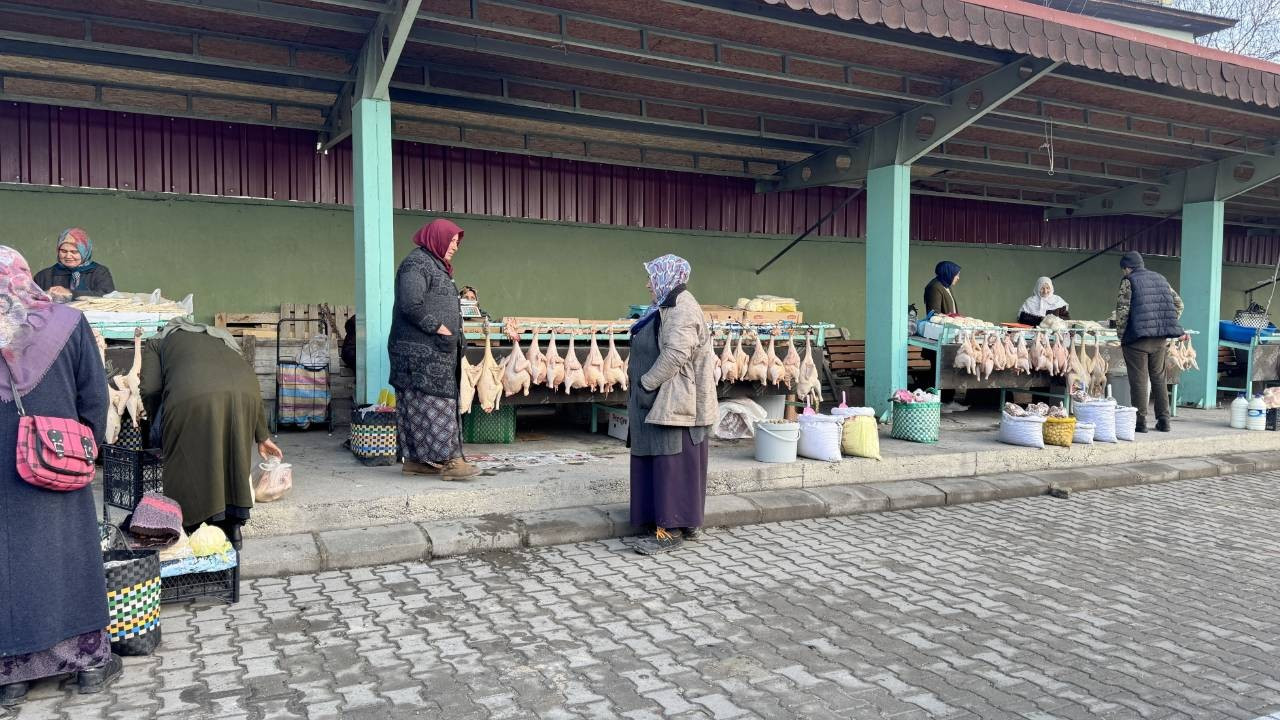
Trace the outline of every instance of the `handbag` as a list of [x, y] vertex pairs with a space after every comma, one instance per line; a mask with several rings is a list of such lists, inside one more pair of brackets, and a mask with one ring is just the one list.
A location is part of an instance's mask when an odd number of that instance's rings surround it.
[[0, 353], [0, 358], [9, 372], [9, 382], [15, 405], [20, 415], [16, 452], [16, 465], [20, 477], [31, 485], [50, 490], [67, 492], [78, 490], [90, 484], [94, 477], [98, 448], [91, 428], [73, 419], [43, 416], [30, 416], [26, 412], [7, 362]]
[[1247, 309], [1238, 310], [1235, 314], [1234, 323], [1239, 326], [1254, 329], [1261, 329], [1266, 327], [1270, 324], [1269, 315], [1267, 309], [1255, 302], [1251, 302]]

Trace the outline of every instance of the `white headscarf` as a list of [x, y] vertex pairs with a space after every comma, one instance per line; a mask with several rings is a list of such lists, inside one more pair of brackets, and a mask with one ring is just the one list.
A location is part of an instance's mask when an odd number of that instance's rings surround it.
[[[1038, 317], [1045, 317], [1049, 312], [1067, 307], [1068, 303], [1062, 298], [1053, 292], [1053, 284], [1050, 278], [1041, 276], [1037, 281], [1032, 294], [1021, 306], [1020, 311]], [[1040, 296], [1040, 289], [1047, 285], [1050, 289], [1050, 294], [1044, 297]]]

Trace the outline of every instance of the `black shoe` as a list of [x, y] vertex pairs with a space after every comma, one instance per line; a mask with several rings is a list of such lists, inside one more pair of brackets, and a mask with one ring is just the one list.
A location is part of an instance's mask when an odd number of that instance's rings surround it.
[[697, 542], [702, 540], [705, 536], [701, 528], [682, 528], [683, 539], [687, 541]]
[[20, 704], [25, 700], [30, 686], [28, 682], [18, 682], [0, 686], [0, 707], [12, 707]]
[[684, 543], [683, 533], [676, 535], [670, 533], [660, 528], [654, 536], [648, 536], [637, 541], [633, 547], [637, 553], [644, 555], [656, 555], [676, 548]]
[[108, 688], [114, 681], [120, 677], [123, 671], [122, 659], [117, 655], [113, 653], [105, 664], [98, 668], [79, 672], [78, 677], [79, 694], [91, 694], [100, 692]]
[[1171, 425], [1169, 420], [1165, 419], [1159, 419], [1156, 424], [1156, 430], [1160, 432], [1171, 432]]
[[1148, 429], [1145, 422], [1138, 422], [1135, 427], [1135, 432], [1140, 433], [1147, 433]]

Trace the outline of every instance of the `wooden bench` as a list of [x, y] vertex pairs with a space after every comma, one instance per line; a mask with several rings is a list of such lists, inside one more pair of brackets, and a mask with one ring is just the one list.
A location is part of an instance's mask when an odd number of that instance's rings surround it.
[[[826, 340], [826, 350], [831, 369], [838, 374], [865, 373], [865, 340], [842, 340]], [[932, 370], [932, 361], [924, 357], [921, 348], [908, 345], [907, 364], [909, 374], [928, 372]]]

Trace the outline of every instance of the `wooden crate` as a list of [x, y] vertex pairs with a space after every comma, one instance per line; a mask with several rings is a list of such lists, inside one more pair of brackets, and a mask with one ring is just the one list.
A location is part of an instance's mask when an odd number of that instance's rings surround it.
[[345, 325], [348, 318], [355, 314], [354, 306], [331, 306], [327, 304], [307, 304], [285, 303], [280, 306], [279, 320], [285, 321], [280, 330], [282, 339], [291, 340], [304, 340], [319, 332], [327, 310], [332, 313], [332, 327], [327, 328], [329, 334], [341, 341], [345, 336]]
[[248, 336], [274, 339], [277, 333], [278, 313], [217, 313], [215, 317], [215, 326], [227, 329], [234, 337], [244, 337]]

